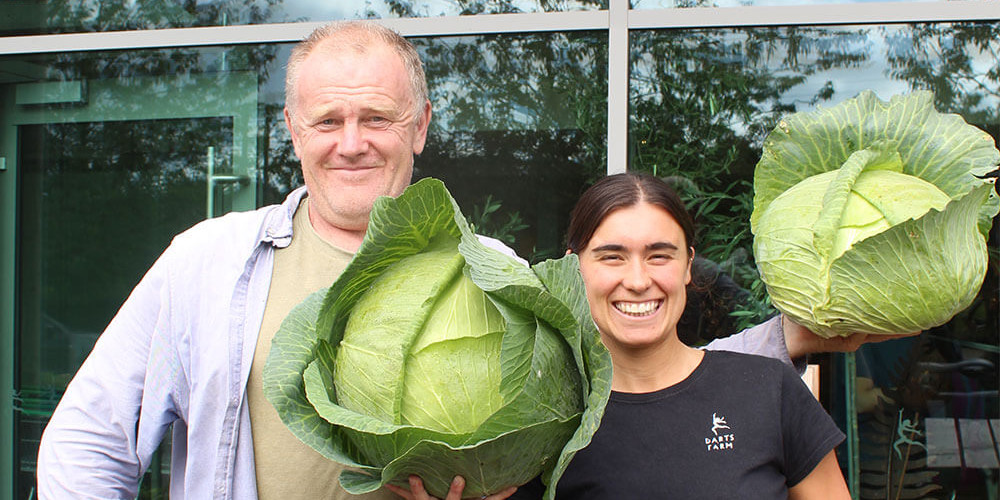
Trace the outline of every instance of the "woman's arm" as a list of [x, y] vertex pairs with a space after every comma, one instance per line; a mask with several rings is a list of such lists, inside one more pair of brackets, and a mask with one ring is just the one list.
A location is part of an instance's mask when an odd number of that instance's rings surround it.
[[831, 450], [804, 479], [789, 489], [789, 500], [838, 499], [850, 500], [851, 497], [837, 460], [835, 450]]

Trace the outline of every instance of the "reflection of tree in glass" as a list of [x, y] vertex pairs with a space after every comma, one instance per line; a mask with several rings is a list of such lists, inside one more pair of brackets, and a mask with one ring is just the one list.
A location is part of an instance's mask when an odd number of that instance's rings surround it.
[[284, 102], [269, 102], [261, 104], [261, 124], [258, 165], [260, 165], [262, 193], [261, 205], [281, 203], [290, 191], [304, 184], [299, 161], [295, 154], [290, 134], [285, 124], [283, 116]]
[[[146, 117], [204, 116], [205, 109], [227, 110], [252, 109], [258, 92], [225, 92], [228, 78], [243, 83], [250, 71], [261, 84], [268, 78], [268, 65], [275, 57], [278, 48], [272, 45], [54, 54], [47, 79], [85, 82], [88, 97], [81, 110], [97, 121], [76, 125], [51, 125], [31, 136], [38, 143], [25, 145], [24, 151], [44, 155], [46, 192], [53, 191], [61, 209], [76, 213], [64, 207], [86, 207], [95, 220], [118, 221], [113, 227], [89, 224], [54, 227], [52, 235], [72, 242], [114, 241], [119, 258], [116, 272], [103, 274], [97, 279], [68, 279], [77, 286], [91, 286], [100, 293], [81, 290], [54, 290], [49, 298], [73, 297], [80, 311], [66, 311], [78, 318], [87, 318], [85, 327], [99, 331], [130, 290], [173, 235], [205, 217], [207, 148], [213, 147], [216, 172], [231, 173], [234, 159], [234, 118], [186, 118], [150, 120]], [[101, 245], [85, 245], [69, 253], [75, 260], [98, 262], [108, 247]], [[55, 267], [66, 261], [69, 268], [52, 272], [85, 272], [102, 266], [78, 266], [55, 255], [44, 258]], [[83, 233], [99, 229], [104, 236]], [[258, 137], [244, 137], [245, 141], [258, 142]], [[123, 217], [137, 225], [122, 225]], [[121, 280], [115, 283], [100, 282], [109, 279]], [[103, 305], [89, 303], [93, 301], [106, 301]]]
[[964, 23], [959, 24], [927, 24], [913, 25], [904, 30], [887, 30], [886, 37], [889, 46], [888, 59], [890, 66], [888, 73], [893, 78], [905, 81], [914, 89], [933, 90], [935, 97], [935, 108], [943, 112], [960, 113], [966, 121], [983, 128], [997, 137], [1000, 130], [1000, 23]]
[[591, 9], [608, 9], [608, 0], [451, 0], [443, 5], [437, 4], [432, 8], [427, 0], [385, 0], [381, 2], [366, 2], [367, 9], [364, 17], [377, 17], [378, 10], [375, 5], [382, 7], [394, 16], [403, 17], [422, 17], [444, 15], [469, 15], [561, 11]]
[[[278, 203], [292, 189], [302, 184], [298, 164], [282, 116], [283, 103], [258, 100], [263, 94], [251, 91], [244, 93], [225, 92], [229, 78], [245, 80], [248, 73], [253, 74], [261, 89], [267, 84], [279, 50], [277, 45], [244, 45], [231, 47], [186, 48], [132, 51], [58, 54], [49, 65], [51, 78], [68, 81], [81, 80], [89, 83], [87, 107], [92, 115], [113, 116], [139, 116], [150, 113], [162, 114], [163, 109], [177, 115], [199, 115], [206, 109], [245, 109], [251, 102], [259, 111], [257, 119], [258, 136], [242, 138], [258, 144], [256, 160], [260, 174], [261, 203]], [[232, 162], [232, 151], [217, 149], [217, 161], [224, 162], [218, 168], [225, 172], [227, 162]], [[131, 92], [144, 98], [128, 98]], [[204, 163], [189, 166], [204, 169]]]
[[474, 206], [472, 212], [467, 218], [469, 223], [477, 233], [497, 239], [511, 246], [515, 244], [515, 233], [528, 227], [517, 211], [500, 212], [503, 204], [500, 200], [494, 199], [492, 195], [487, 195], [481, 205]]
[[541, 34], [414, 39], [425, 64], [434, 112], [426, 149], [415, 163], [415, 178], [431, 176], [443, 179], [462, 207], [474, 207], [488, 194], [504, 201], [504, 211], [517, 211], [530, 228], [517, 232], [515, 250], [531, 261], [561, 255], [564, 250], [563, 238], [567, 216], [583, 187], [604, 173], [606, 130], [606, 35], [587, 33], [547, 33]]
[[[219, 119], [180, 120], [101, 122], [24, 127], [22, 132], [24, 164], [33, 167], [27, 175], [40, 191], [41, 250], [44, 263], [42, 301], [46, 309], [76, 330], [100, 332], [134, 285], [173, 236], [205, 217], [205, 153], [207, 146], [231, 143], [231, 120]], [[113, 255], [114, 271], [101, 270], [109, 264], [109, 255]]]
[[45, 2], [47, 30], [50, 33], [92, 31], [96, 32], [107, 31], [209, 26], [241, 25], [288, 21], [281, 9], [282, 0], [239, 0], [204, 2], [193, 0], [184, 0], [180, 2], [116, 1], [90, 0], [54, 0]]

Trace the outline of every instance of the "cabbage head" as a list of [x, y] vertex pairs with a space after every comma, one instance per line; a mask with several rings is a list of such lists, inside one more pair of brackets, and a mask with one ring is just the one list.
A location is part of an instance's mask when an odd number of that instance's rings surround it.
[[1000, 157], [993, 138], [956, 115], [936, 112], [930, 91], [894, 96], [886, 103], [867, 90], [855, 98], [827, 109], [794, 114], [782, 120], [768, 136], [754, 176], [754, 207], [751, 219], [756, 263], [774, 307], [821, 336], [830, 337], [855, 333], [893, 334], [924, 330], [945, 323], [972, 303], [983, 283], [988, 261], [986, 239], [999, 204], [992, 182], [983, 176], [997, 167]]
[[326, 457], [350, 467], [340, 475], [340, 484], [350, 493], [372, 492], [388, 482], [406, 487], [408, 475], [419, 475], [430, 493], [443, 499], [455, 474], [466, 478], [465, 496], [480, 496], [527, 482], [540, 474], [549, 486], [545, 496], [553, 498], [555, 484], [575, 452], [588, 444], [598, 425], [610, 391], [610, 358], [600, 341], [589, 312], [575, 255], [530, 267], [480, 243], [442, 182], [426, 178], [408, 187], [399, 197], [376, 200], [365, 239], [345, 271], [329, 289], [318, 291], [292, 310], [277, 332], [264, 371], [264, 393], [293, 434]]

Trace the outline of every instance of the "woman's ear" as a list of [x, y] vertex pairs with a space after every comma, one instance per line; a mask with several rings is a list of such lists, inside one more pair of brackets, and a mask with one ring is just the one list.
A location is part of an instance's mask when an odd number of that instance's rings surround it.
[[689, 253], [689, 257], [687, 265], [686, 275], [685, 280], [685, 285], [690, 284], [692, 280], [693, 272], [693, 263], [695, 256], [694, 247], [689, 247], [688, 249]]
[[566, 255], [568, 255], [572, 253], [572, 250], [568, 248], [567, 247], [565, 254]]

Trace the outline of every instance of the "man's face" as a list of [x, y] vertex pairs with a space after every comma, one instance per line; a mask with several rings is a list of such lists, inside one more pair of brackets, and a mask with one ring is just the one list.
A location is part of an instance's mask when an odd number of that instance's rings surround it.
[[374, 199], [381, 195], [398, 196], [410, 182], [414, 156], [423, 150], [430, 113], [430, 104], [416, 105], [406, 69], [400, 57], [382, 44], [372, 43], [363, 54], [348, 48], [319, 46], [301, 63], [297, 85], [297, 103], [286, 103], [285, 118], [291, 133], [295, 151], [301, 162], [310, 201], [310, 221], [321, 235], [365, 231]]

